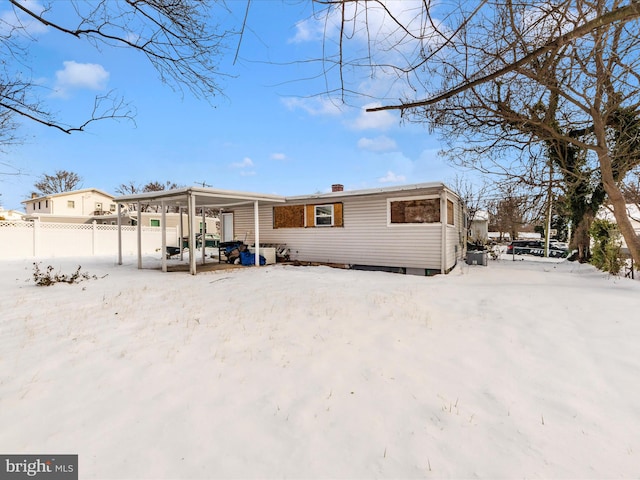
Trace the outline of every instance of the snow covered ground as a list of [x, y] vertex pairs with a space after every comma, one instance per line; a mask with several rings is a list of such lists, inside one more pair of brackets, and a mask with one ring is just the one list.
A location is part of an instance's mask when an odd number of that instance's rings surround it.
[[[137, 270], [133, 257], [119, 267], [112, 258], [42, 260], [41, 267], [51, 264], [65, 274], [78, 267], [97, 278], [71, 285], [34, 286], [32, 260], [2, 262], [0, 329], [0, 452], [25, 454], [78, 453], [81, 479], [341, 478], [639, 478], [640, 469], [640, 282], [609, 276], [590, 267], [560, 260], [506, 258], [482, 266], [459, 265], [451, 274], [426, 278], [385, 273], [277, 265], [197, 274]], [[159, 265], [159, 260], [145, 259], [145, 266]]]

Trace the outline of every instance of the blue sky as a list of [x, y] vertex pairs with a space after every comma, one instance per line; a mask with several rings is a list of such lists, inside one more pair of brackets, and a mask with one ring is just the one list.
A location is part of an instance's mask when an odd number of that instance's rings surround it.
[[[84, 42], [41, 28], [32, 35], [37, 41], [29, 47], [31, 74], [47, 89], [46, 102], [61, 120], [82, 119], [90, 113], [94, 96], [113, 90], [135, 106], [135, 122], [106, 120], [91, 125], [86, 132], [68, 135], [44, 126], [24, 122], [19, 132], [26, 142], [0, 153], [0, 172], [22, 172], [18, 175], [0, 175], [0, 204], [7, 209], [22, 209], [21, 201], [29, 197], [39, 176], [69, 169], [83, 177], [82, 188], [97, 188], [113, 194], [119, 185], [132, 182], [141, 186], [152, 181], [172, 181], [184, 187], [204, 183], [215, 188], [292, 195], [329, 191], [333, 183], [343, 183], [346, 190], [412, 183], [439, 181], [450, 182], [457, 173], [437, 155], [441, 143], [421, 125], [401, 124], [398, 112], [365, 113], [363, 108], [373, 100], [350, 99], [348, 106], [326, 96], [327, 84], [319, 62], [299, 62], [321, 57], [323, 36], [315, 23], [309, 20], [311, 2], [283, 1], [253, 1], [237, 62], [232, 62], [237, 44], [232, 40], [221, 62], [221, 70], [228, 75], [219, 80], [224, 93], [210, 103], [176, 91], [161, 83], [156, 72], [142, 55], [122, 49], [96, 49]], [[364, 78], [352, 78], [372, 91], [388, 91], [383, 78], [378, 82]], [[245, 2], [231, 2], [235, 19], [244, 15]], [[8, 15], [9, 5], [0, 1], [0, 15]]]

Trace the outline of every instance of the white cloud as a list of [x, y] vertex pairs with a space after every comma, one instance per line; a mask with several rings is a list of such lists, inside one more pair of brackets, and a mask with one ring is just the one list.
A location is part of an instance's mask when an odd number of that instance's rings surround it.
[[[14, 32], [21, 32], [30, 36], [40, 34], [46, 32], [48, 27], [20, 10], [16, 8], [4, 11], [0, 15], [0, 34], [4, 35], [8, 35]], [[24, 0], [20, 2], [24, 7], [38, 15], [44, 11], [44, 7], [39, 2], [30, 0]]]
[[398, 175], [391, 171], [387, 171], [386, 175], [383, 177], [381, 177], [377, 180], [381, 183], [387, 183], [404, 182], [407, 178], [403, 175]]
[[312, 115], [329, 115], [333, 116], [342, 114], [342, 111], [340, 107], [340, 102], [325, 98], [304, 98], [288, 97], [281, 100], [289, 110], [301, 109]]
[[324, 29], [321, 22], [314, 19], [298, 21], [295, 26], [296, 32], [294, 36], [288, 40], [288, 43], [302, 43], [312, 41], [317, 41], [322, 40], [324, 33]]
[[273, 160], [277, 160], [280, 161], [285, 160], [287, 159], [286, 155], [282, 153], [274, 153], [269, 157]]
[[386, 130], [399, 123], [399, 119], [394, 114], [389, 111], [367, 112], [366, 109], [369, 108], [379, 106], [379, 104], [370, 104], [364, 106], [361, 110], [359, 116], [348, 125], [355, 130], [367, 130], [371, 129], [382, 130]]
[[252, 170], [250, 171], [241, 171], [240, 174], [242, 176], [252, 176], [256, 175], [256, 172]]
[[248, 157], [245, 157], [242, 161], [238, 162], [231, 163], [231, 167], [241, 169], [253, 167], [254, 165], [253, 161]]
[[56, 71], [56, 83], [54, 89], [57, 96], [67, 96], [70, 90], [78, 89], [101, 90], [105, 90], [110, 74], [101, 65], [89, 63], [80, 63], [73, 61], [63, 61], [64, 69]]
[[394, 140], [386, 136], [377, 136], [379, 137], [371, 138], [364, 137], [358, 140], [358, 148], [374, 152], [379, 152], [392, 151], [397, 149], [397, 144]]

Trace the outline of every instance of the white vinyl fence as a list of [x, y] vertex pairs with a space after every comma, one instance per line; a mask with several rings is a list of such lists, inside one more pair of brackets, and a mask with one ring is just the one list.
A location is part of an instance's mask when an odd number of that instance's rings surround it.
[[[14, 259], [36, 257], [76, 257], [110, 255], [118, 255], [118, 225], [90, 224], [75, 224], [11, 221], [0, 221], [0, 259]], [[142, 226], [142, 254], [160, 254], [162, 233], [160, 227], [148, 227]], [[137, 255], [137, 226], [122, 226], [122, 255]], [[167, 246], [178, 246], [178, 236], [176, 228], [167, 228]]]

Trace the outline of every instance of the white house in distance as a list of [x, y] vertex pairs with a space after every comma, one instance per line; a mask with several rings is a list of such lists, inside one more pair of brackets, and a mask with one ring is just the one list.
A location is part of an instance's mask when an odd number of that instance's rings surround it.
[[[22, 202], [25, 206], [24, 220], [52, 223], [89, 224], [94, 222], [98, 224], [117, 225], [117, 208], [113, 195], [98, 189], [89, 188], [84, 189], [41, 196], [33, 194], [31, 199]], [[141, 216], [137, 212], [125, 208], [122, 215], [122, 225], [136, 225], [140, 217], [142, 226], [161, 227], [161, 212], [142, 212]], [[210, 233], [219, 233], [219, 220], [214, 217], [205, 217], [206, 231]], [[180, 221], [180, 213], [166, 213], [167, 227], [177, 227]], [[183, 227], [186, 232], [186, 217], [183, 217]], [[201, 221], [198, 229], [202, 230]]]
[[5, 210], [1, 205], [0, 208], [0, 220], [15, 221], [19, 221], [23, 219], [24, 213], [16, 210]]
[[[46, 215], [50, 218], [56, 218], [68, 219], [71, 217], [93, 217], [116, 213], [116, 204], [112, 195], [97, 189], [82, 189], [78, 190], [41, 196], [34, 193], [31, 198], [22, 202], [25, 206], [25, 211], [28, 219], [33, 219], [38, 218], [42, 215]], [[51, 221], [65, 221], [56, 219]]]
[[469, 234], [470, 238], [469, 241], [473, 243], [486, 243], [489, 239], [489, 231], [488, 227], [489, 223], [489, 212], [482, 210], [477, 210], [474, 215], [471, 221]]
[[[635, 204], [627, 204], [626, 209], [633, 228], [636, 234], [640, 236], [640, 206]], [[605, 219], [616, 224], [616, 220], [611, 207], [602, 206], [597, 214], [597, 218]], [[627, 247], [625, 240], [621, 237], [622, 248], [626, 248]]]

